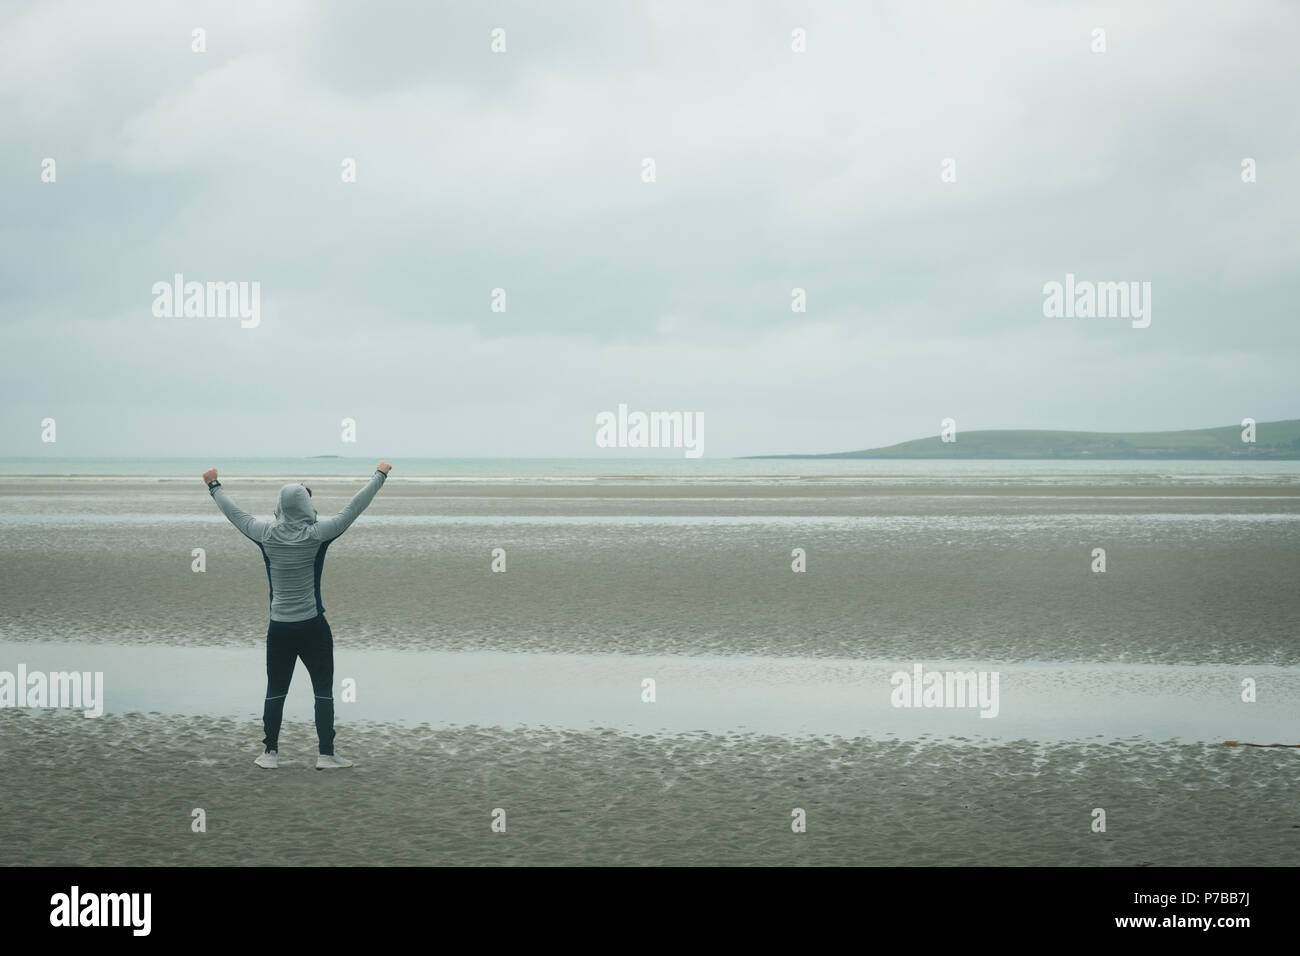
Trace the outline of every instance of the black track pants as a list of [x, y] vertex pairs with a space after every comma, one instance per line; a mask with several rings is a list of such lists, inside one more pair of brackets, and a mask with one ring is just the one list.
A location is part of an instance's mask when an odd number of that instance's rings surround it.
[[320, 755], [334, 754], [333, 661], [332, 632], [323, 614], [312, 619], [299, 622], [270, 621], [267, 634], [266, 661], [268, 682], [264, 710], [264, 744], [267, 750], [277, 750], [284, 705], [297, 659], [301, 657], [310, 677], [315, 697], [315, 720]]

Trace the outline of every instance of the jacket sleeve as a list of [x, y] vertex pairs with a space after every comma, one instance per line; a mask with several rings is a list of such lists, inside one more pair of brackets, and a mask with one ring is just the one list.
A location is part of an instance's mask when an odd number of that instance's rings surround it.
[[315, 525], [318, 537], [322, 540], [331, 540], [343, 534], [371, 502], [386, 479], [386, 475], [377, 468], [370, 480], [361, 490], [357, 492], [340, 513], [335, 516], [318, 520]]
[[271, 525], [270, 521], [253, 517], [238, 507], [219, 485], [211, 490], [211, 496], [223, 513], [238, 530], [256, 543], [261, 543], [263, 536]]

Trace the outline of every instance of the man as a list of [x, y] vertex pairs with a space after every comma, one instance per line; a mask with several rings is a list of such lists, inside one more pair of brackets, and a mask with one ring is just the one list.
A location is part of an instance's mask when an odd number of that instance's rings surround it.
[[278, 740], [284, 705], [297, 658], [301, 658], [311, 679], [315, 696], [315, 719], [319, 749], [316, 769], [347, 768], [354, 763], [334, 753], [333, 702], [333, 643], [319, 592], [325, 552], [331, 542], [343, 534], [375, 497], [392, 467], [382, 460], [370, 480], [336, 516], [320, 519], [311, 501], [311, 490], [299, 483], [282, 486], [274, 521], [255, 518], [238, 508], [221, 487], [215, 466], [202, 474], [214, 501], [233, 525], [260, 547], [266, 568], [270, 592], [270, 614], [266, 650], [268, 684], [264, 708], [264, 752], [254, 761], [259, 768], [278, 769]]

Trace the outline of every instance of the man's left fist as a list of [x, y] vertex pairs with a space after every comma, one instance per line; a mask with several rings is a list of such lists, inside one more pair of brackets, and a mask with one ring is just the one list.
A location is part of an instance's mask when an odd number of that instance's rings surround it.
[[216, 480], [218, 473], [216, 467], [211, 467], [203, 473], [203, 479], [206, 484]]

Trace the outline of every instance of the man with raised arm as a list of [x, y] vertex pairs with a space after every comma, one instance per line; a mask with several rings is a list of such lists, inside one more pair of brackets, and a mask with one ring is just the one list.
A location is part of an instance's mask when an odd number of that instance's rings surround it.
[[324, 615], [320, 589], [324, 558], [329, 544], [343, 534], [373, 499], [392, 468], [388, 462], [380, 461], [373, 476], [336, 516], [320, 519], [311, 502], [311, 490], [299, 482], [281, 487], [274, 521], [252, 517], [233, 503], [217, 479], [217, 468], [210, 468], [202, 475], [214, 501], [234, 526], [257, 545], [263, 554], [270, 591], [270, 616], [266, 647], [267, 689], [264, 707], [264, 752], [254, 761], [259, 767], [270, 769], [278, 768], [278, 740], [284, 705], [297, 658], [301, 658], [310, 676], [315, 697], [315, 719], [319, 749], [316, 769], [350, 768], [354, 763], [334, 753], [333, 664], [332, 633]]

